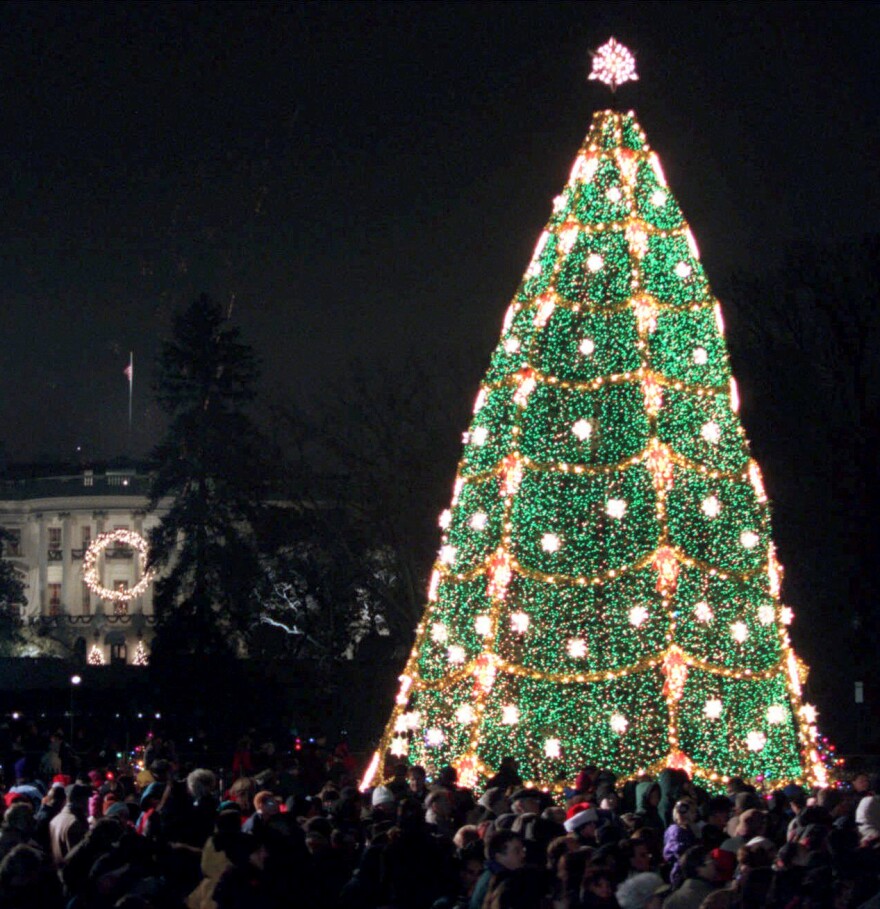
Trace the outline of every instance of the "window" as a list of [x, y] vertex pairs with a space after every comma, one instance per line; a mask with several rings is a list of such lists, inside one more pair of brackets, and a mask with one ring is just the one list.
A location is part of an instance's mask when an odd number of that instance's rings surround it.
[[59, 615], [61, 611], [61, 583], [49, 583], [47, 587], [49, 614], [53, 616]]
[[91, 615], [91, 592], [88, 586], [84, 582], [82, 585], [82, 596], [81, 600], [82, 606], [82, 615]]
[[81, 535], [82, 549], [84, 550], [88, 548], [91, 544], [91, 525], [83, 525], [81, 528]]
[[48, 527], [48, 546], [49, 550], [57, 551], [61, 549], [61, 539], [62, 529], [59, 527]]
[[127, 646], [124, 641], [122, 642], [111, 642], [111, 664], [124, 664], [127, 660]]
[[[125, 601], [116, 601], [114, 604], [114, 615], [128, 615], [128, 603]], [[128, 590], [129, 585], [127, 580], [116, 580], [113, 585], [113, 589], [117, 591], [124, 591]]]
[[[126, 544], [118, 540], [114, 542], [114, 550], [123, 550], [128, 548]], [[114, 531], [128, 531], [128, 525], [114, 525]]]
[[15, 557], [21, 557], [21, 529], [10, 529], [4, 528], [5, 536], [2, 542], [2, 548], [4, 556]]

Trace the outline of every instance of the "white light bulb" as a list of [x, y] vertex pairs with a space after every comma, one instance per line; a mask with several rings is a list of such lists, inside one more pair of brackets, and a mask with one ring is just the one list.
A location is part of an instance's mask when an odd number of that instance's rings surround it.
[[634, 626], [638, 628], [649, 618], [648, 610], [643, 606], [634, 606], [629, 612], [629, 622]]
[[809, 724], [814, 724], [818, 718], [818, 714], [815, 706], [807, 703], [804, 703], [801, 709], [801, 713], [805, 721]]
[[697, 620], [703, 623], [709, 623], [713, 618], [713, 613], [708, 603], [702, 600], [695, 605], [695, 616]]
[[614, 498], [613, 499], [609, 499], [606, 505], [606, 513], [611, 517], [615, 519], [621, 519], [625, 516], [627, 509], [627, 505], [626, 500]]
[[487, 524], [487, 515], [483, 512], [475, 512], [471, 517], [469, 523], [470, 526], [473, 530], [480, 531], [484, 530]]
[[403, 757], [407, 755], [408, 750], [407, 739], [399, 737], [393, 737], [390, 750], [395, 757]]
[[466, 658], [466, 654], [464, 648], [458, 645], [451, 645], [447, 651], [447, 657], [450, 664], [456, 665], [460, 665], [464, 663]]
[[603, 259], [600, 255], [593, 253], [587, 259], [587, 267], [591, 272], [595, 273], [602, 269], [604, 263]]
[[578, 349], [583, 356], [590, 357], [595, 352], [595, 342], [589, 338], [585, 338], [581, 340]]
[[706, 701], [703, 712], [708, 719], [718, 719], [721, 715], [723, 711], [723, 705], [721, 699], [714, 698]]
[[560, 539], [557, 535], [550, 533], [542, 535], [541, 544], [543, 550], [549, 553], [555, 553], [560, 549], [561, 545]]
[[619, 202], [621, 200], [622, 196], [621, 190], [617, 186], [613, 186], [608, 189], [606, 193], [606, 197], [610, 202], [615, 203]]
[[446, 529], [450, 526], [452, 518], [452, 513], [450, 509], [446, 509], [440, 513], [438, 521], [439, 525], [442, 529]]
[[490, 616], [484, 614], [476, 616], [474, 625], [476, 633], [479, 635], [484, 636], [490, 635], [492, 630], [492, 621]]
[[399, 714], [395, 720], [394, 731], [398, 733], [402, 733], [408, 731], [409, 728], [405, 714]]
[[742, 546], [747, 549], [753, 549], [760, 541], [759, 535], [753, 531], [749, 530], [750, 531], [744, 531], [740, 536], [740, 541]]
[[621, 713], [614, 713], [610, 719], [610, 725], [613, 731], [618, 734], [621, 735], [625, 733], [629, 724], [627, 719]]
[[561, 754], [561, 744], [559, 740], [555, 738], [550, 738], [545, 741], [544, 746], [544, 752], [545, 756], [552, 759], [559, 758]]
[[431, 632], [431, 637], [434, 642], [444, 644], [448, 639], [448, 630], [446, 625], [441, 622], [432, 623]]
[[766, 744], [766, 737], [761, 731], [750, 731], [746, 738], [746, 744], [749, 750], [756, 752], [762, 751]]
[[530, 622], [529, 616], [523, 612], [515, 612], [510, 615], [511, 629], [516, 633], [524, 634], [528, 630]]
[[692, 267], [687, 263], [682, 261], [677, 264], [674, 269], [676, 276], [682, 279], [688, 278], [692, 272]]
[[584, 441], [590, 437], [592, 433], [592, 425], [587, 419], [580, 419], [573, 424], [571, 431], [579, 440]]
[[793, 610], [789, 607], [785, 606], [780, 609], [780, 621], [785, 625], [789, 625], [792, 623], [794, 616]]
[[553, 211], [557, 214], [564, 210], [567, 200], [565, 194], [560, 194], [554, 198], [553, 203]]
[[453, 564], [456, 558], [457, 552], [456, 547], [449, 545], [443, 545], [439, 552], [439, 557], [440, 561], [447, 565]]
[[758, 617], [761, 624], [766, 625], [772, 624], [775, 618], [775, 610], [773, 606], [764, 604], [758, 608]]
[[468, 704], [463, 704], [457, 708], [455, 714], [457, 722], [463, 725], [467, 725], [473, 722], [475, 718], [475, 712], [472, 706]]
[[719, 425], [713, 421], [709, 421], [702, 426], [701, 431], [701, 435], [703, 439], [711, 444], [716, 444], [720, 441], [721, 435], [721, 430]]
[[435, 726], [426, 730], [425, 737], [426, 744], [430, 747], [436, 747], [442, 744], [445, 738], [443, 731]]
[[702, 347], [697, 347], [693, 349], [692, 358], [695, 365], [705, 365], [708, 361], [708, 351]]
[[519, 721], [519, 709], [514, 705], [503, 705], [501, 709], [502, 713], [502, 723], [508, 725], [516, 725]]
[[743, 643], [747, 640], [749, 633], [747, 625], [741, 621], [736, 621], [731, 626], [731, 635], [737, 643]]
[[477, 447], [484, 445], [488, 438], [488, 428], [480, 426], [474, 429], [470, 434], [470, 442]]
[[662, 189], [657, 189], [651, 194], [650, 201], [653, 206], [657, 207], [661, 207], [665, 206], [667, 199], [666, 193]]
[[786, 712], [784, 707], [779, 704], [773, 704], [768, 707], [766, 714], [767, 722], [772, 725], [777, 725], [784, 722], [786, 718]]
[[519, 350], [521, 345], [519, 339], [515, 337], [508, 337], [504, 343], [504, 349], [507, 354], [514, 354]]
[[713, 518], [717, 517], [721, 509], [721, 505], [716, 496], [710, 496], [702, 501], [701, 508], [706, 517]]
[[587, 654], [587, 644], [583, 639], [573, 638], [567, 642], [567, 652], [570, 657], [577, 659], [585, 657]]
[[405, 722], [407, 730], [414, 730], [419, 727], [421, 720], [420, 711], [412, 711], [404, 714]]

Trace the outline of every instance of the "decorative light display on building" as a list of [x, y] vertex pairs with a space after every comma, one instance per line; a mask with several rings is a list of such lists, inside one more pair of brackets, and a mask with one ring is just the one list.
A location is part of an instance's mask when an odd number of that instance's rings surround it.
[[[92, 542], [83, 555], [83, 580], [91, 592], [102, 599], [119, 604], [126, 604], [144, 593], [154, 578], [154, 571], [145, 569], [149, 550], [147, 541], [138, 533], [123, 528], [99, 534]], [[130, 547], [138, 553], [140, 573], [141, 577], [133, 587], [112, 589], [101, 585], [99, 569], [99, 556], [112, 544]]]

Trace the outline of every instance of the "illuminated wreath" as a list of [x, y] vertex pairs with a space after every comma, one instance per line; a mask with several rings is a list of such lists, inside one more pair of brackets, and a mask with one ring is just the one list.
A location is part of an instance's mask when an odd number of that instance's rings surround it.
[[[99, 534], [83, 555], [83, 579], [88, 588], [98, 597], [118, 603], [127, 603], [139, 596], [145, 591], [154, 578], [154, 571], [145, 569], [148, 552], [148, 545], [146, 540], [138, 533], [124, 529], [120, 529]], [[98, 556], [112, 543], [121, 543], [136, 550], [139, 554], [142, 576], [134, 587], [126, 589], [109, 589], [100, 584], [98, 569]]]

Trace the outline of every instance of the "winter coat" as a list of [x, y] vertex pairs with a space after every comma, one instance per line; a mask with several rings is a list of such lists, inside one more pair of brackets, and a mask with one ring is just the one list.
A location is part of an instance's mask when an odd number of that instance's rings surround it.
[[654, 791], [661, 791], [657, 782], [641, 782], [636, 785], [636, 813], [643, 821], [643, 826], [663, 832], [666, 827], [656, 807], [649, 804], [649, 795]]
[[697, 838], [690, 827], [684, 827], [677, 824], [673, 824], [666, 828], [664, 835], [663, 859], [668, 862], [675, 862], [689, 848], [697, 844]]
[[682, 886], [668, 897], [663, 904], [663, 909], [698, 909], [706, 897], [716, 889], [714, 885], [700, 878], [690, 878], [685, 881]]
[[74, 811], [68, 803], [50, 822], [49, 831], [51, 850], [54, 863], [59, 866], [69, 851], [83, 839], [88, 831], [88, 824], [85, 815]]

